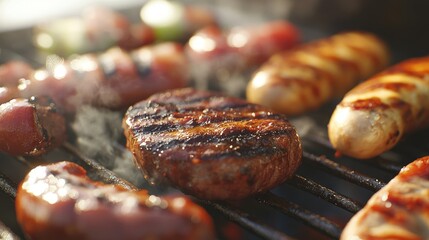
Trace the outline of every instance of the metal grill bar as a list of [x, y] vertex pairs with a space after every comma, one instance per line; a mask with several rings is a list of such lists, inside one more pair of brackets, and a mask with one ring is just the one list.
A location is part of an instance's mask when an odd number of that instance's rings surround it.
[[242, 211], [235, 208], [231, 207], [224, 203], [220, 204], [215, 202], [209, 201], [202, 201], [203, 203], [212, 207], [220, 212], [226, 216], [231, 220], [235, 222], [244, 227], [250, 231], [265, 239], [291, 240], [294, 239], [279, 231], [278, 230], [268, 226], [253, 218], [248, 214]]
[[[362, 161], [363, 164], [369, 165], [391, 173], [396, 174], [399, 172], [403, 165], [399, 165], [391, 162], [379, 156], [373, 161]], [[308, 140], [318, 144], [333, 151], [335, 151], [334, 147], [331, 144], [328, 139], [326, 139], [316, 135], [312, 136], [310, 137], [312, 138], [306, 138], [306, 140]]]
[[340, 207], [352, 213], [355, 213], [361, 209], [363, 205], [347, 197], [317, 183], [304, 177], [299, 175], [295, 175], [288, 183], [296, 187], [296, 188], [304, 190], [311, 193]]
[[9, 228], [5, 226], [3, 222], [0, 222], [0, 239], [5, 240], [19, 240], [20, 238], [15, 235]]
[[15, 200], [16, 194], [17, 185], [14, 183], [7, 177], [1, 173], [0, 174], [0, 190], [5, 193], [10, 197]]
[[341, 233], [342, 229], [338, 225], [323, 217], [307, 210], [294, 203], [289, 202], [275, 195], [270, 193], [260, 194], [255, 197], [257, 201], [261, 203], [277, 209], [282, 212], [299, 220], [312, 227], [321, 231], [331, 237], [338, 239]]
[[334, 175], [338, 176], [351, 182], [369, 189], [376, 191], [380, 190], [385, 184], [379, 180], [364, 175], [353, 170], [349, 168], [339, 164], [323, 156], [317, 156], [313, 154], [304, 151], [303, 154], [304, 160], [307, 160], [308, 162], [324, 168], [326, 170]]
[[71, 144], [67, 142], [63, 144], [62, 148], [66, 151], [77, 157], [78, 164], [86, 166], [93, 172], [97, 174], [97, 176], [101, 178], [100, 179], [106, 183], [119, 185], [127, 189], [132, 190], [137, 190], [137, 188], [132, 184], [124, 179], [119, 177], [114, 173], [100, 164], [96, 161], [92, 159], [86, 157], [81, 154], [78, 149], [77, 149]]

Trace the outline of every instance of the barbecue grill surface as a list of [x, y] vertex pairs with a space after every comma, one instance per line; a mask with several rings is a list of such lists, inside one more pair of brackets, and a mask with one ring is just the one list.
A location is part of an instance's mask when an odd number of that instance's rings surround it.
[[[228, 235], [243, 231], [243, 239], [336, 239], [351, 216], [362, 207], [372, 194], [399, 172], [400, 168], [415, 159], [429, 154], [429, 144], [425, 141], [428, 131], [422, 131], [406, 137], [397, 147], [377, 158], [365, 162], [342, 156], [338, 157], [327, 140], [326, 127], [331, 113], [335, 106], [333, 102], [314, 112], [291, 119], [302, 138], [304, 151], [304, 162], [293, 179], [269, 192], [238, 202], [213, 202], [196, 200], [214, 216], [220, 240]], [[13, 199], [17, 184], [21, 181], [28, 170], [35, 165], [61, 160], [70, 160], [76, 162], [86, 168], [92, 177], [105, 182], [121, 184], [129, 188], [142, 187], [147, 188], [154, 193], [161, 193], [176, 190], [147, 184], [136, 169], [132, 168], [130, 155], [124, 148], [124, 140], [121, 136], [121, 117], [124, 112], [114, 112], [86, 107], [70, 126], [69, 142], [45, 156], [35, 159], [14, 158], [0, 153], [0, 219], [7, 227], [0, 225], [0, 238], [9, 232], [24, 238], [16, 222]], [[417, 57], [429, 53], [429, 35], [427, 31], [421, 32], [425, 23], [421, 17], [425, 13], [418, 9], [424, 9], [429, 5], [424, 3], [419, 4], [408, 1], [368, 1], [354, 1], [358, 7], [347, 15], [336, 13], [337, 10], [348, 9], [335, 0], [323, 6], [317, 1], [303, 1], [295, 6], [297, 12], [290, 11], [286, 14], [302, 30], [304, 41], [326, 36], [342, 30], [357, 29], [372, 31], [378, 34], [387, 41], [391, 48], [394, 63], [410, 57]], [[0, 33], [0, 63], [13, 59], [24, 59], [36, 66], [42, 66], [45, 56], [39, 54], [31, 45], [31, 29], [26, 28]], [[102, 117], [95, 124], [114, 128], [106, 135], [90, 136], [80, 127], [93, 121], [93, 115]], [[241, 15], [253, 19], [261, 12], [250, 7]], [[298, 11], [311, 2], [313, 15], [301, 13]], [[215, 8], [224, 9], [227, 1], [216, 1]], [[392, 14], [403, 20], [389, 21], [388, 17]], [[98, 149], [109, 149], [109, 154], [95, 151]], [[124, 165], [117, 165], [116, 159], [124, 159]], [[245, 4], [238, 3], [234, 5], [238, 10]], [[94, 141], [98, 146], [90, 146], [86, 143]], [[384, 9], [388, 2], [391, 6], [390, 10]], [[320, 12], [333, 13], [328, 17]]]

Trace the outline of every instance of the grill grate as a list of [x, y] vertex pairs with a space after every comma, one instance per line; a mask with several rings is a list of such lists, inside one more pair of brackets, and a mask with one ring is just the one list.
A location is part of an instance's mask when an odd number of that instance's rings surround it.
[[[327, 236], [335, 239], [339, 238], [342, 227], [326, 218], [310, 211], [303, 207], [273, 193], [264, 193], [251, 198], [259, 204], [267, 206], [293, 218], [297, 219], [303, 223], [323, 233]], [[294, 239], [281, 231], [272, 227], [256, 218], [250, 213], [228, 203], [205, 201], [196, 199], [203, 205], [209, 206], [223, 214], [229, 219], [237, 223], [244, 228], [265, 239]], [[372, 191], [376, 191], [386, 184], [378, 180], [361, 174], [347, 167], [337, 163], [323, 156], [318, 156], [304, 151], [304, 157], [305, 165], [315, 165], [320, 169], [322, 169], [331, 174], [347, 180], [350, 182], [361, 186]], [[352, 213], [357, 212], [362, 206], [362, 204], [333, 190], [303, 176], [297, 173], [287, 184], [310, 193]], [[66, 143], [62, 146], [62, 150], [73, 155], [73, 161], [86, 168], [88, 172], [94, 174], [101, 180], [107, 183], [117, 184], [134, 191], [137, 187], [117, 175], [96, 161], [83, 155], [75, 146], [70, 143]], [[16, 197], [16, 185], [6, 176], [2, 174], [0, 177], [0, 190], [13, 199]], [[16, 159], [19, 161], [26, 161], [21, 159]]]
[[[363, 162], [343, 156], [338, 159], [333, 160], [326, 156], [334, 154], [334, 150], [325, 136], [320, 136], [316, 134], [310, 134], [302, 138], [305, 147], [309, 148], [304, 150], [303, 158], [304, 162], [302, 168], [307, 169], [316, 169], [334, 178], [344, 179], [346, 185], [356, 185], [371, 194], [385, 185], [384, 181], [362, 173], [343, 163], [350, 161], [364, 166], [364, 171], [378, 169], [388, 174], [387, 180], [398, 173], [404, 163], [385, 156], [377, 158], [369, 162]], [[271, 192], [257, 195], [242, 202], [251, 204], [252, 208], [267, 208], [296, 220], [320, 232], [328, 238], [339, 239], [343, 226], [323, 214], [310, 210], [300, 202], [298, 204], [288, 196], [282, 196], [282, 192], [275, 189]], [[199, 203], [220, 213], [250, 232], [264, 239], [294, 239], [289, 231], [288, 226], [284, 227], [275, 226], [262, 220], [252, 209], [245, 209], [233, 203], [205, 201], [196, 199]], [[312, 174], [304, 171], [298, 173], [285, 184], [279, 187], [291, 186], [295, 191], [308, 193], [331, 205], [336, 209], [345, 210], [347, 218], [363, 207], [362, 201], [367, 201], [367, 197], [359, 200], [342, 194], [339, 190], [313, 179]], [[59, 150], [72, 156], [71, 160], [82, 166], [90, 173], [95, 175], [103, 182], [120, 185], [127, 189], [138, 189], [132, 183], [120, 177], [100, 163], [86, 156], [76, 147], [70, 143], [65, 143]], [[17, 177], [6, 174], [8, 168], [0, 168], [0, 192], [12, 200], [16, 197]], [[402, 159], [410, 154], [421, 155], [427, 153], [426, 149], [416, 146], [411, 143], [399, 145], [397, 150]], [[14, 165], [18, 165], [26, 171], [35, 165], [27, 159], [4, 156], [3, 161], [15, 161]], [[0, 237], [6, 235], [22, 235], [18, 230], [11, 227], [12, 231], [0, 223]], [[50, 162], [46, 159], [40, 159], [41, 162]], [[118, 151], [126, 151], [119, 147]], [[406, 160], [412, 160], [408, 156]], [[36, 161], [36, 165], [40, 163]]]
[[16, 197], [16, 192], [17, 186], [6, 176], [0, 173], [0, 190], [6, 194], [9, 197], [13, 199]]
[[363, 206], [359, 203], [343, 195], [338, 193], [331, 189], [321, 185], [300, 175], [295, 175], [288, 183], [298, 188], [309, 192], [323, 199], [352, 213], [355, 213], [360, 210]]

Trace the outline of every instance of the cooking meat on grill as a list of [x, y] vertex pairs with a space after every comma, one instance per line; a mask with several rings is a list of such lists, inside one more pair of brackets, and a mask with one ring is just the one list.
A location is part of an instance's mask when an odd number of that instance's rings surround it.
[[275, 113], [262, 106], [249, 103], [241, 99], [225, 96], [213, 92], [199, 91], [189, 88], [154, 94], [146, 100], [138, 103], [128, 109], [123, 121], [128, 147], [134, 155], [137, 164], [143, 170], [145, 177], [154, 182], [166, 182], [180, 189], [185, 192], [204, 199], [240, 199], [256, 193], [266, 191], [283, 182], [293, 174], [300, 164], [302, 153], [300, 140], [295, 129], [282, 114]]
[[211, 218], [205, 210], [184, 196], [171, 196], [159, 197], [149, 194], [144, 190], [136, 191], [128, 190], [118, 185], [109, 185], [99, 182], [95, 182], [88, 178], [84, 169], [72, 162], [60, 162], [49, 165], [39, 166], [30, 171], [18, 189], [16, 199], [16, 208], [17, 220], [26, 234], [34, 240], [59, 239], [113, 240], [168, 239], [214, 239], [213, 228]]
[[389, 55], [385, 44], [378, 38], [370, 33], [358, 32], [345, 32], [323, 39], [308, 43], [294, 49], [273, 55], [254, 75], [247, 87], [246, 94], [249, 101], [271, 107], [276, 111], [291, 115], [297, 115], [317, 108], [336, 97], [341, 97], [359, 81], [370, 76], [385, 67], [388, 63]]
[[124, 49], [130, 50], [155, 42], [155, 33], [152, 28], [143, 23], [133, 24], [122, 14], [106, 7], [98, 6], [85, 7], [80, 16], [63, 18], [39, 24], [34, 27], [34, 43], [40, 49], [47, 52], [64, 56], [68, 56], [72, 54], [80, 54], [88, 52], [103, 51], [113, 46], [118, 46]]
[[[157, 41], [171, 41], [186, 42], [193, 33], [207, 25], [217, 24], [217, 20], [214, 11], [209, 7], [203, 7], [202, 5], [194, 4], [187, 4], [182, 1], [149, 0], [144, 2], [144, 4], [140, 11], [140, 19], [154, 30]], [[158, 14], [163, 12], [167, 13], [169, 14]]]
[[394, 147], [405, 134], [429, 126], [429, 57], [423, 57], [404, 61], [371, 78], [352, 89], [337, 106], [331, 117], [328, 127], [329, 138], [332, 144], [339, 152], [356, 158], [367, 159], [378, 155]]
[[19, 84], [19, 80], [26, 77], [33, 71], [32, 67], [28, 64], [24, 62], [16, 60], [12, 60], [2, 65], [0, 65], [0, 86], [4, 87], [9, 86], [16, 86]]
[[40, 155], [62, 144], [66, 138], [66, 131], [65, 120], [62, 114], [56, 111], [55, 104], [44, 97], [24, 99], [14, 99], [0, 105], [0, 151], [13, 155], [18, 155], [33, 156]]
[[427, 156], [418, 159], [403, 168], [398, 175], [394, 178], [384, 187], [371, 197], [366, 206], [353, 217], [346, 226], [341, 236], [341, 240], [359, 239], [363, 240], [384, 239], [399, 239], [404, 240], [425, 239], [429, 239], [429, 215], [428, 211], [429, 171], [429, 157]]
[[192, 61], [197, 63], [202, 61], [212, 63], [217, 63], [224, 67], [246, 67], [259, 65], [266, 60], [273, 54], [290, 48], [294, 46], [299, 42], [300, 38], [298, 29], [290, 23], [285, 21], [273, 21], [264, 24], [242, 27], [237, 26], [227, 31], [213, 25], [203, 28], [194, 34], [190, 39], [187, 46], [187, 52]]
[[128, 53], [118, 48], [113, 48], [99, 55], [91, 54], [86, 54], [64, 61], [60, 58], [47, 59], [48, 68], [33, 71], [23, 80], [21, 80], [17, 90], [8, 89], [18, 97], [24, 97], [48, 95], [60, 106], [69, 112], [73, 112], [76, 108], [83, 104], [92, 104], [104, 107], [115, 108], [127, 107], [159, 91], [186, 86], [189, 77], [187, 62], [181, 45], [174, 43], [162, 43], [157, 45], [146, 46]]

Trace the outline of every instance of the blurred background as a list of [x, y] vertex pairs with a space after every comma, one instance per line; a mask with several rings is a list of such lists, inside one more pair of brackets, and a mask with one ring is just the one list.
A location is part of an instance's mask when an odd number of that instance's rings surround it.
[[[336, 0], [272, 0], [268, 1], [248, 0], [244, 1], [232, 0], [184, 0], [180, 2], [207, 6], [214, 11], [222, 24], [230, 26], [237, 24], [250, 24], [271, 19], [287, 19], [300, 26], [304, 34], [304, 40], [308, 40], [343, 30], [358, 29], [375, 32], [385, 39], [394, 48], [393, 57], [397, 61], [407, 57], [420, 56], [428, 53], [429, 48], [427, 43], [429, 39], [427, 11], [429, 7], [429, 1], [387, 0], [372, 1], [368, 0], [350, 0], [346, 1]], [[120, 11], [127, 12], [129, 16], [137, 13], [141, 7], [147, 1], [139, 0], [126, 0], [122, 1], [106, 0], [75, 0], [67, 1], [45, 0], [0, 0], [0, 47], [6, 46], [19, 49], [28, 43], [28, 35], [10, 34], [12, 32], [31, 28], [38, 24], [59, 18], [79, 15], [84, 8], [89, 5], [100, 5], [107, 6]]]

